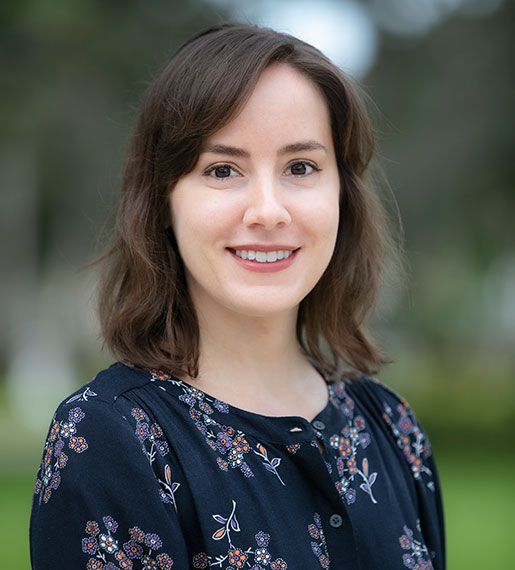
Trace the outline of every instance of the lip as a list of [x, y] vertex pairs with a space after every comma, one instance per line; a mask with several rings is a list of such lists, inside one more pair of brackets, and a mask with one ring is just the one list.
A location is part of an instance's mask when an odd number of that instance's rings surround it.
[[268, 251], [285, 250], [292, 251], [291, 255], [287, 258], [271, 263], [261, 263], [249, 260], [245, 260], [236, 255], [236, 249], [232, 248], [227, 248], [227, 250], [236, 263], [241, 267], [252, 272], [265, 273], [270, 273], [284, 270], [291, 266], [295, 259], [300, 248], [291, 248], [291, 246], [266, 246], [267, 249], [262, 248], [265, 246], [249, 245], [238, 246], [238, 250]]
[[277, 251], [281, 250], [294, 251], [299, 248], [295, 246], [287, 245], [280, 245], [274, 244], [270, 245], [260, 244], [246, 244], [242, 245], [237, 245], [226, 248], [234, 251], [241, 250], [263, 251], [264, 252]]

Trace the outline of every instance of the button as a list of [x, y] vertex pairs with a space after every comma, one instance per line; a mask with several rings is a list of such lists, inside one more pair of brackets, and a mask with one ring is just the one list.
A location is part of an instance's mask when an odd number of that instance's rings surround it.
[[329, 520], [330, 524], [333, 528], [338, 528], [343, 524], [343, 520], [341, 516], [337, 514], [332, 514]]
[[314, 428], [318, 430], [324, 430], [326, 426], [325, 425], [322, 421], [316, 420], [312, 424]]

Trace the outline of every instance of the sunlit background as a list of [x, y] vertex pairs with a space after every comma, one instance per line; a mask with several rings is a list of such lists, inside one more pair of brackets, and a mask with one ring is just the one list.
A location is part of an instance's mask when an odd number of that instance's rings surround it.
[[[50, 419], [58, 402], [112, 359], [102, 348], [94, 311], [96, 269], [79, 270], [105, 247], [116, 204], [121, 164], [141, 97], [154, 74], [178, 45], [198, 29], [223, 20], [255, 22], [295, 34], [320, 48], [359, 82], [370, 97], [381, 160], [402, 217], [409, 269], [405, 285], [386, 288], [374, 328], [393, 361], [380, 377], [408, 398], [430, 435], [440, 468], [446, 506], [449, 569], [511, 568], [515, 505], [515, 354], [515, 71], [515, 3], [511, 0], [193, 0], [180, 2], [175, 0], [3, 0], [0, 9], [0, 211], [2, 275], [0, 285], [0, 535], [2, 539], [2, 568], [29, 569], [27, 532], [32, 489]], [[391, 212], [396, 209], [385, 188], [384, 194]]]

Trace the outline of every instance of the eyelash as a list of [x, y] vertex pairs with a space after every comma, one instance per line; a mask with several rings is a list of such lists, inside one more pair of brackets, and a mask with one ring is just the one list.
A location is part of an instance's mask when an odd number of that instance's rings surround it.
[[[319, 172], [322, 170], [313, 163], [309, 161], [303, 160], [297, 160], [290, 164], [286, 170], [290, 170], [296, 165], [300, 164], [304, 166], [309, 167], [315, 172]], [[312, 173], [305, 173], [307, 174], [297, 175], [292, 174], [292, 176], [296, 177], [297, 178], [302, 178], [306, 176], [308, 176]]]
[[[309, 161], [303, 160], [297, 160], [289, 165], [286, 170], [290, 170], [296, 165], [300, 164], [304, 166], [309, 167], [315, 172], [319, 172], [322, 170], [313, 163]], [[202, 175], [208, 177], [218, 169], [224, 167], [229, 168], [229, 170], [233, 172], [238, 172], [229, 164], [217, 164], [210, 167], [204, 171]], [[298, 174], [300, 175], [291, 174], [296, 178], [302, 178], [311, 174], [310, 172], [305, 174]], [[222, 180], [234, 177], [230, 175], [226, 177], [219, 177], [215, 176], [213, 177], [218, 180]]]

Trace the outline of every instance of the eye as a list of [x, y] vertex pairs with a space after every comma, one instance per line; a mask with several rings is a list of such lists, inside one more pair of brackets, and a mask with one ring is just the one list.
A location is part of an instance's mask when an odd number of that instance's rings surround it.
[[305, 161], [298, 161], [291, 164], [286, 171], [288, 174], [288, 170], [293, 176], [300, 177], [308, 175], [314, 172], [319, 172], [321, 169], [317, 167], [312, 163]]
[[217, 179], [231, 178], [229, 177], [239, 176], [239, 174], [231, 165], [227, 164], [219, 164], [221, 165], [216, 165], [209, 167], [205, 172], [204, 170], [203, 176], [207, 176]]

